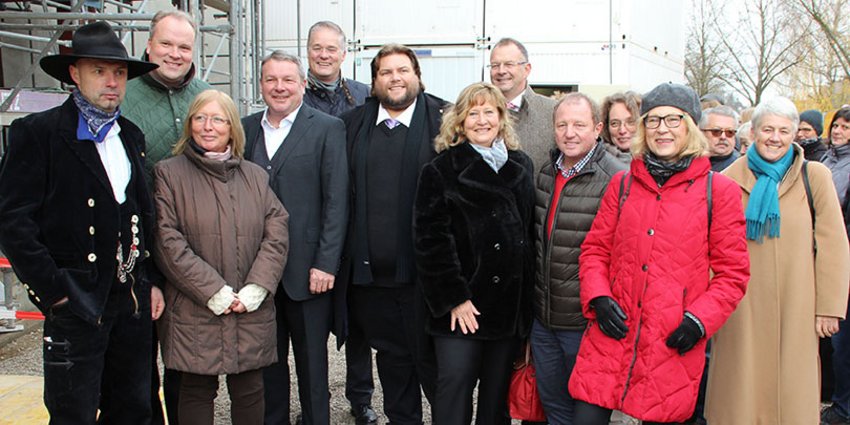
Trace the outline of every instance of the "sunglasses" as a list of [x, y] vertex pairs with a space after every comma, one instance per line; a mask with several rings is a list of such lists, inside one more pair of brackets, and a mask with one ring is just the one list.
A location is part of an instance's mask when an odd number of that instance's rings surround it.
[[732, 138], [736, 135], [737, 131], [738, 130], [730, 129], [706, 129], [702, 130], [710, 134], [714, 137], [720, 137], [722, 133], [727, 138]]

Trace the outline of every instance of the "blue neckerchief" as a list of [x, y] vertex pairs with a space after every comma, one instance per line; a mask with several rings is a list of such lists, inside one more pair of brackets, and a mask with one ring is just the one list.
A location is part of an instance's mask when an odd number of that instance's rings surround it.
[[762, 244], [764, 236], [771, 238], [776, 238], [780, 236], [780, 211], [778, 195], [778, 185], [790, 167], [794, 157], [794, 149], [790, 148], [786, 154], [776, 162], [767, 162], [761, 157], [754, 144], [749, 147], [746, 155], [749, 169], [753, 172], [757, 180], [751, 192], [745, 213], [746, 223], [746, 238]]
[[114, 123], [120, 115], [120, 109], [118, 108], [112, 113], [105, 112], [96, 107], [83, 97], [78, 88], [72, 92], [72, 97], [77, 107], [79, 112], [77, 132], [76, 136], [78, 140], [91, 140], [99, 143], [103, 141]]
[[485, 147], [469, 142], [468, 142], [482, 157], [487, 164], [497, 173], [500, 169], [508, 161], [508, 154], [506, 146], [503, 140], [500, 138], [494, 141], [491, 147]]

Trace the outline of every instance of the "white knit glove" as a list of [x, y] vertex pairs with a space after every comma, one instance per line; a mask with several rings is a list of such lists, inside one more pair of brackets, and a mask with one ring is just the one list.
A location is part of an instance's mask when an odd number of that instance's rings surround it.
[[228, 285], [224, 285], [217, 293], [213, 295], [207, 303], [207, 307], [216, 315], [220, 315], [230, 307], [232, 303], [236, 298], [232, 288]]
[[265, 288], [253, 283], [249, 283], [241, 289], [238, 294], [238, 297], [241, 302], [246, 308], [248, 313], [256, 311], [269, 293]]

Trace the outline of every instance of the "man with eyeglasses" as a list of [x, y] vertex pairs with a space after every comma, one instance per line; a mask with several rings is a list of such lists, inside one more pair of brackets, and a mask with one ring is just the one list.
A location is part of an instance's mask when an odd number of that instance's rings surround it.
[[800, 116], [800, 123], [794, 141], [798, 144], [803, 147], [805, 160], [821, 162], [827, 151], [827, 147], [821, 136], [823, 132], [823, 116], [821, 112], [817, 110], [812, 109], [801, 112]]
[[245, 158], [263, 167], [269, 174], [271, 187], [289, 213], [289, 253], [281, 284], [275, 298], [277, 313], [277, 345], [279, 362], [264, 370], [265, 409], [265, 425], [290, 424], [290, 379], [288, 357], [290, 338], [294, 354], [303, 425], [330, 424], [327, 342], [334, 317], [338, 315], [334, 308], [332, 292], [343, 246], [348, 215], [348, 171], [345, 147], [345, 131], [342, 121], [304, 104], [303, 99], [306, 77], [299, 57], [277, 50], [262, 60], [260, 86], [266, 109], [242, 119], [246, 137]]
[[720, 172], [733, 163], [736, 159], [740, 157], [740, 153], [735, 149], [736, 141], [735, 137], [737, 132], [738, 122], [738, 115], [731, 107], [725, 106], [719, 106], [703, 111], [698, 125], [705, 135], [708, 141], [708, 148], [712, 170], [716, 172]]
[[514, 119], [514, 128], [519, 140], [521, 149], [531, 157], [536, 172], [549, 161], [548, 153], [554, 146], [554, 132], [552, 118], [557, 101], [534, 92], [528, 84], [528, 77], [532, 69], [528, 56], [528, 52], [523, 44], [513, 38], [503, 38], [494, 45], [490, 58], [489, 68], [491, 83], [498, 87], [507, 101], [507, 106]]

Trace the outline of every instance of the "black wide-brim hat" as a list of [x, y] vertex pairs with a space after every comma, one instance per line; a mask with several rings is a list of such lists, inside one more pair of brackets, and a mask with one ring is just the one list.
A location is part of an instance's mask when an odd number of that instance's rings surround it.
[[125, 48], [107, 22], [99, 21], [79, 27], [74, 33], [72, 40], [72, 52], [68, 54], [63, 54], [47, 56], [40, 60], [40, 66], [49, 75], [67, 84], [73, 85], [75, 84], [70, 75], [69, 66], [73, 64], [78, 60], [83, 58], [125, 62], [128, 68], [128, 80], [140, 76], [158, 68], [157, 64], [139, 60], [129, 57]]

